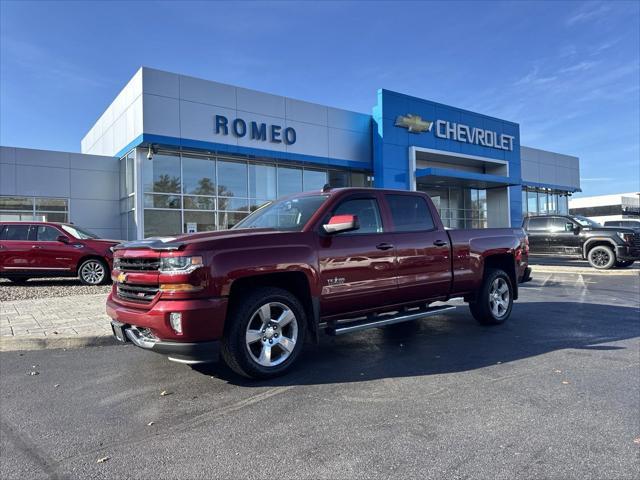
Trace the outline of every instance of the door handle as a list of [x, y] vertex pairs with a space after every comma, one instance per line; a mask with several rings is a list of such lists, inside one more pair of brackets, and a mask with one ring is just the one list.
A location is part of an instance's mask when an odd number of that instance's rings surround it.
[[446, 242], [442, 240], [435, 240], [433, 243], [433, 245], [440, 247], [447, 245], [447, 242]]
[[44, 248], [42, 246], [34, 245], [33, 244], [32, 249], [40, 249]]
[[381, 243], [377, 245], [376, 248], [380, 250], [388, 250], [393, 248], [395, 247], [391, 244], [387, 243]]

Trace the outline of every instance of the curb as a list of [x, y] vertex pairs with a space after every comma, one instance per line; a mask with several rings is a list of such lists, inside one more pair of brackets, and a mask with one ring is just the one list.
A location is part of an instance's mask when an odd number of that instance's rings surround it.
[[70, 349], [88, 347], [112, 345], [118, 345], [111, 335], [95, 335], [93, 336], [55, 337], [34, 338], [22, 337], [2, 337], [0, 340], [0, 352], [52, 349]]
[[542, 273], [557, 273], [580, 274], [594, 275], [617, 276], [640, 276], [640, 270], [636, 269], [631, 269], [625, 270], [621, 269], [605, 270], [599, 270], [588, 267], [555, 266], [530, 265], [532, 269], [532, 274], [537, 272]]

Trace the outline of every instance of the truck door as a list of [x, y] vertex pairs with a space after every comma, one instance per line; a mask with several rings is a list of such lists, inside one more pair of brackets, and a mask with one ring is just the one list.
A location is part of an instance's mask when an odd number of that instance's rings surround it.
[[82, 251], [71, 244], [58, 241], [58, 237], [63, 236], [67, 237], [69, 236], [51, 225], [35, 225], [36, 236], [33, 248], [36, 266], [43, 270], [69, 271], [73, 269], [80, 258]]
[[418, 194], [384, 194], [392, 222], [392, 241], [396, 248], [398, 287], [398, 300], [402, 303], [444, 297], [450, 293], [452, 276], [451, 267], [451, 246], [449, 237], [443, 227], [436, 225], [426, 199]]
[[331, 235], [321, 235], [319, 239], [319, 264], [322, 289], [321, 308], [322, 317], [370, 309], [392, 303], [397, 287], [395, 275], [395, 251], [390, 234], [386, 232], [387, 226], [383, 224], [378, 195], [373, 192], [369, 194], [359, 194], [348, 197], [341, 201], [328, 217], [335, 215], [348, 214], [357, 216], [360, 225], [359, 230]]
[[529, 217], [527, 225], [526, 232], [528, 235], [530, 251], [531, 254], [546, 254], [550, 252], [549, 232], [548, 225], [549, 217]]
[[7, 274], [20, 272], [23, 273], [35, 270], [37, 267], [33, 246], [34, 242], [30, 240], [30, 232], [34, 233], [33, 227], [28, 224], [8, 224], [3, 227], [0, 243], [0, 269]]
[[578, 226], [566, 217], [551, 217], [549, 220], [549, 252], [563, 255], [573, 255], [580, 256], [582, 253], [581, 238], [576, 228]]

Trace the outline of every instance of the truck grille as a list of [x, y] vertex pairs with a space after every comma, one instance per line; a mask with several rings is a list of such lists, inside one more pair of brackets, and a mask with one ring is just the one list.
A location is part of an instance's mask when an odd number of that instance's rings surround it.
[[125, 257], [119, 257], [116, 262], [116, 267], [121, 271], [157, 271], [160, 267], [160, 258], [147, 258], [141, 257], [137, 258]]
[[632, 251], [636, 254], [640, 254], [640, 233], [635, 233], [633, 237], [632, 246]]
[[128, 301], [144, 303], [150, 303], [159, 291], [159, 286], [143, 285], [132, 285], [120, 283], [116, 283], [116, 292], [118, 297]]

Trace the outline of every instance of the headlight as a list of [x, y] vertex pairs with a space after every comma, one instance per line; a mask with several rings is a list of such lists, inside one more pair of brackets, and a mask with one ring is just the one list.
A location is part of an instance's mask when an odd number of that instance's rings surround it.
[[161, 257], [160, 273], [189, 273], [203, 266], [203, 260], [201, 256], [192, 256], [190, 257]]
[[119, 269], [120, 267], [120, 257], [115, 257], [113, 260], [113, 269]]
[[633, 234], [630, 233], [616, 232], [617, 236], [625, 243], [629, 244], [633, 243]]

